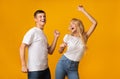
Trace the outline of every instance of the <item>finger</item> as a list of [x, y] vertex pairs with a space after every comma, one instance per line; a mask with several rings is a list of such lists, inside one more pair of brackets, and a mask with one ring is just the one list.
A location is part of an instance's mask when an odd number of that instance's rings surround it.
[[58, 36], [60, 33], [61, 32], [57, 32]]
[[53, 31], [58, 33], [60, 31], [57, 30], [55, 30]]
[[21, 72], [26, 73], [29, 71], [25, 70]]
[[26, 71], [22, 70], [23, 73], [26, 73], [24, 72]]
[[28, 69], [27, 68], [23, 68], [22, 71], [24, 73], [28, 72]]
[[79, 7], [84, 7], [81, 5], [79, 5]]
[[67, 46], [67, 43], [64, 43], [65, 46]]
[[55, 33], [57, 30], [54, 30]]
[[56, 33], [58, 33], [57, 29], [55, 32]]

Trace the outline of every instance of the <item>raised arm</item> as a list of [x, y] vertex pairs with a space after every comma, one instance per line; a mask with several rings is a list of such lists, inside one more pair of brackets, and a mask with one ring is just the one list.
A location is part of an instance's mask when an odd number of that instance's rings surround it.
[[53, 52], [56, 46], [58, 38], [60, 34], [59, 32], [55, 30], [54, 33], [54, 39], [51, 45], [49, 46], [48, 47], [48, 52], [49, 54], [53, 54]]
[[88, 16], [87, 17], [92, 23], [92, 24], [89, 29], [86, 33], [86, 35], [87, 39], [88, 39], [95, 29], [97, 25], [97, 21], [85, 10], [83, 6], [79, 5], [81, 6], [78, 6], [78, 10], [82, 12], [84, 14], [86, 15], [84, 16]]

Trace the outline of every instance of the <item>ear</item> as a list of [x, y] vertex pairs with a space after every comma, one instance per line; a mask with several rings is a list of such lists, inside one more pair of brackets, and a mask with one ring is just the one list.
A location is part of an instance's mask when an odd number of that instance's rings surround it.
[[35, 23], [37, 20], [35, 16], [34, 19]]

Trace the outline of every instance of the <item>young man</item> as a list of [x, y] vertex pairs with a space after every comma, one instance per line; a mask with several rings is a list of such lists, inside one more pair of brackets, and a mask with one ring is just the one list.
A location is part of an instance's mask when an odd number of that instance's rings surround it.
[[[46, 13], [42, 10], [37, 10], [34, 14], [34, 18], [36, 25], [36, 26], [30, 29], [25, 35], [23, 39], [22, 43], [20, 47], [20, 56], [22, 67], [22, 72], [23, 72], [27, 73], [28, 71], [28, 79], [51, 79], [50, 72], [48, 65], [48, 54], [53, 54], [53, 52], [56, 46], [56, 42], [57, 42], [59, 36], [59, 32], [57, 31], [54, 32], [54, 39], [51, 46], [48, 45], [47, 39], [43, 31], [44, 27], [46, 23]], [[28, 67], [27, 67], [25, 59], [25, 49], [28, 48]]]

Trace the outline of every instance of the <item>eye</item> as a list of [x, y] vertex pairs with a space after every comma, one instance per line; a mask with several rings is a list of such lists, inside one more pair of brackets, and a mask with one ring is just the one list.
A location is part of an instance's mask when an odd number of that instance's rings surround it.
[[46, 18], [45, 14], [43, 17]]
[[38, 16], [41, 18], [42, 18], [42, 16]]

